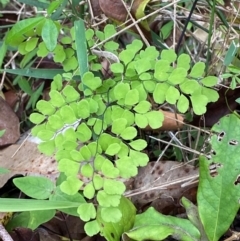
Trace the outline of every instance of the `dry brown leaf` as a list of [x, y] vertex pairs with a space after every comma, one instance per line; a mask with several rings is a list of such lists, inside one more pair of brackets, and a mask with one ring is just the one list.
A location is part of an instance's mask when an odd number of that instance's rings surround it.
[[6, 145], [14, 143], [19, 139], [20, 135], [19, 126], [19, 122], [18, 118], [11, 108], [10, 107], [2, 97], [0, 97], [0, 130], [5, 130], [5, 131], [4, 135], [0, 138], [0, 146]]
[[[1, 174], [0, 185], [0, 189], [7, 182], [9, 178], [20, 174], [26, 176], [26, 175], [33, 176], [42, 176], [50, 178], [54, 182], [59, 175], [59, 171], [57, 169], [57, 163], [53, 157], [47, 157], [39, 152], [37, 148], [37, 144], [27, 140], [21, 147], [18, 151], [19, 145], [12, 145], [0, 151], [0, 167], [8, 169], [10, 172], [6, 174]], [[13, 156], [14, 152], [16, 154]]]
[[124, 23], [127, 19], [128, 14], [127, 11], [124, 6], [121, 0], [99, 0], [99, 4], [101, 9], [106, 16], [114, 20], [119, 22]]
[[144, 205], [162, 197], [170, 197], [174, 199], [176, 198], [179, 199], [187, 189], [191, 186], [181, 187], [182, 184], [198, 176], [198, 169], [191, 165], [183, 163], [179, 163], [175, 161], [161, 161], [157, 162], [151, 162], [145, 167], [141, 167], [133, 183], [133, 188], [132, 193], [136, 193], [138, 192], [141, 194], [134, 195], [131, 200], [138, 206]]

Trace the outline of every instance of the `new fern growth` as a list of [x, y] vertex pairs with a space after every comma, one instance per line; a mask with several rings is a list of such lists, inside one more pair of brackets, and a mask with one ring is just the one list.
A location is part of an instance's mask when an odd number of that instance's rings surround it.
[[[194, 113], [200, 115], [205, 113], [207, 103], [217, 101], [218, 93], [212, 88], [217, 82], [217, 78], [213, 76], [204, 77], [205, 64], [201, 62], [196, 63], [191, 68], [189, 55], [183, 54], [178, 57], [173, 50], [164, 50], [160, 53], [152, 46], [143, 49], [143, 43], [139, 40], [135, 40], [118, 54], [119, 45], [113, 41], [108, 41], [100, 46], [105, 50], [117, 56], [117, 61], [111, 64], [112, 77], [104, 80], [93, 73], [103, 68], [97, 61], [98, 55], [89, 54], [89, 61], [90, 71], [84, 74], [80, 83], [76, 88], [76, 82], [70, 80], [78, 73], [78, 63], [76, 57], [75, 35], [74, 28], [68, 30], [65, 36], [59, 36], [59, 25], [50, 19], [40, 17], [33, 21], [25, 20], [15, 25], [9, 33], [6, 41], [10, 44], [19, 46], [20, 53], [28, 55], [38, 45], [37, 55], [42, 58], [53, 52], [55, 62], [62, 64], [65, 74], [61, 75], [56, 75], [51, 85], [50, 101], [40, 100], [36, 106], [37, 112], [30, 115], [30, 120], [36, 125], [32, 130], [32, 134], [43, 140], [39, 145], [39, 150], [48, 155], [54, 155], [58, 163], [58, 170], [65, 175], [60, 185], [61, 191], [69, 195], [74, 195], [82, 190], [83, 196], [92, 202], [79, 204], [78, 213], [81, 219], [87, 222], [85, 226], [86, 231], [90, 236], [100, 232], [105, 232], [103, 227], [110, 223], [120, 223], [124, 221], [130, 210], [134, 213], [135, 209], [129, 200], [123, 197], [126, 189], [124, 181], [137, 175], [139, 166], [145, 166], [149, 160], [148, 156], [143, 151], [148, 143], [138, 135], [138, 128], [144, 128], [150, 126], [153, 130], [161, 127], [164, 117], [162, 113], [153, 106], [168, 103], [175, 106], [179, 112], [184, 113], [193, 108]], [[107, 25], [103, 32], [90, 29], [85, 32], [89, 50], [96, 41], [101, 41], [115, 34], [115, 28], [111, 25]], [[48, 31], [55, 40], [59, 37], [59, 41], [48, 41], [52, 39], [46, 37]], [[16, 30], [21, 28], [21, 36], [16, 37]], [[64, 86], [62, 81], [66, 79], [70, 81]], [[36, 26], [36, 31], [30, 31], [32, 27]], [[53, 33], [49, 32], [50, 28], [54, 29]], [[105, 237], [110, 234], [105, 233]]]

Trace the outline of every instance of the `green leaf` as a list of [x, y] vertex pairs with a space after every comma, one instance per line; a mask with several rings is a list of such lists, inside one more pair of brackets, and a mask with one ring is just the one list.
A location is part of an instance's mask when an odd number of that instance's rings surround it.
[[71, 176], [67, 177], [67, 180], [62, 182], [60, 186], [62, 192], [63, 192], [69, 195], [73, 195], [77, 194], [79, 190], [83, 184], [83, 182], [79, 180], [80, 179], [75, 176]]
[[180, 67], [186, 69], [188, 71], [190, 68], [190, 62], [191, 60], [189, 55], [187, 54], [182, 54], [178, 57], [177, 62], [177, 67]]
[[137, 114], [136, 112], [135, 117], [135, 121], [136, 125], [140, 128], [145, 128], [148, 124], [148, 120], [146, 116], [141, 114]]
[[91, 199], [95, 196], [95, 189], [92, 182], [89, 182], [84, 188], [83, 193], [86, 198]]
[[[113, 163], [107, 159], [103, 159], [105, 160], [103, 161], [101, 166], [100, 169], [105, 177], [111, 178], [115, 178], [119, 176], [119, 171], [118, 169], [114, 167]], [[96, 163], [96, 160], [95, 161]]]
[[46, 199], [50, 196], [54, 189], [54, 185], [53, 182], [48, 179], [44, 177], [34, 177], [28, 176], [26, 177], [22, 177], [13, 179], [14, 184], [24, 193], [29, 196], [36, 199]]
[[168, 78], [168, 80], [171, 84], [175, 85], [183, 83], [187, 75], [187, 70], [184, 68], [179, 67], [175, 69], [174, 69]]
[[198, 90], [200, 87], [200, 86], [196, 80], [188, 80], [184, 81], [181, 85], [180, 83], [180, 87], [181, 91], [185, 93], [186, 94], [191, 94]]
[[20, 80], [19, 78], [18, 84], [22, 90], [28, 94], [28, 95], [32, 95], [33, 93], [32, 89], [29, 83], [25, 78], [21, 78]]
[[64, 97], [63, 98], [62, 94], [55, 90], [51, 90], [49, 93], [49, 95], [51, 98], [50, 102], [53, 106], [60, 107], [64, 105], [66, 103]]
[[138, 151], [130, 150], [130, 156], [136, 166], [146, 166], [149, 161], [149, 158], [147, 154], [145, 153], [140, 152]]
[[75, 115], [74, 111], [71, 107], [66, 105], [67, 106], [63, 106], [60, 110], [60, 114], [65, 124], [73, 124], [77, 119]]
[[121, 147], [118, 143], [113, 143], [109, 145], [105, 153], [108, 155], [113, 156], [115, 155], [120, 151]]
[[[207, 234], [209, 240], [217, 241], [228, 230], [234, 219], [239, 209], [239, 188], [238, 181], [239, 171], [237, 167], [239, 164], [239, 158], [240, 154], [239, 147], [240, 139], [239, 137], [240, 131], [239, 127], [240, 121], [239, 117], [234, 114], [231, 114], [220, 119], [220, 121], [212, 127], [212, 132], [213, 134], [210, 141], [212, 148], [215, 154], [211, 155], [211, 159], [207, 160], [204, 156], [200, 156], [200, 180], [197, 198], [199, 214], [204, 227], [204, 229]], [[212, 175], [210, 172], [210, 164], [212, 163], [216, 164], [216, 174]]]
[[94, 77], [93, 73], [91, 72], [87, 72], [83, 75], [82, 80], [83, 84], [85, 85], [92, 90], [96, 90], [97, 88], [101, 86], [102, 82], [100, 78], [98, 77]]
[[94, 203], [85, 203], [81, 204], [78, 208], [77, 211], [79, 213], [80, 219], [84, 221], [84, 222], [88, 222], [91, 219], [95, 219], [96, 217], [96, 210], [93, 204]]
[[217, 92], [216, 90], [204, 87], [202, 87], [202, 94], [206, 96], [208, 98], [208, 102], [216, 102], [219, 98], [218, 90]]
[[162, 49], [161, 55], [161, 59], [169, 61], [171, 63], [175, 61], [176, 61], [177, 57], [177, 56], [174, 50], [172, 49], [164, 49], [163, 51]]
[[112, 64], [111, 64], [110, 68], [113, 73], [118, 74], [118, 73], [122, 74], [124, 72], [124, 68], [123, 64], [119, 63], [114, 63]]
[[79, 163], [75, 162], [70, 159], [66, 158], [63, 158], [59, 161], [58, 166], [58, 170], [65, 173], [66, 176], [72, 176], [77, 175], [77, 174], [79, 170]]
[[82, 142], [86, 142], [90, 140], [92, 136], [92, 132], [88, 126], [87, 127], [86, 122], [85, 124], [84, 122], [80, 124], [77, 129], [77, 133], [78, 139]]
[[130, 85], [127, 83], [126, 83], [121, 82], [117, 84], [114, 88], [114, 95], [116, 99], [117, 100], [121, 100], [119, 99], [125, 98], [126, 95], [130, 89]]
[[180, 97], [180, 93], [177, 88], [176, 88], [172, 86], [170, 86], [167, 91], [166, 94], [166, 101], [169, 103], [174, 105], [179, 98]]
[[94, 175], [93, 179], [93, 183], [96, 190], [98, 190], [102, 188], [103, 186], [103, 178], [99, 175], [95, 174], [97, 175]]
[[108, 194], [116, 194], [121, 195], [125, 192], [126, 188], [123, 182], [115, 180], [108, 179], [104, 179], [103, 190]]
[[28, 40], [26, 42], [25, 50], [28, 52], [30, 52], [34, 50], [36, 48], [39, 38], [33, 37]]
[[170, 235], [175, 239], [187, 241], [188, 240], [200, 240], [200, 234], [196, 227], [188, 220], [174, 217], [170, 216], [166, 216], [157, 212], [152, 206], [148, 210], [143, 213], [136, 216], [134, 226], [131, 230], [124, 233], [131, 239], [139, 241], [144, 240], [164, 240]]
[[204, 86], [208, 87], [212, 87], [216, 85], [218, 81], [218, 78], [214, 76], [208, 76], [204, 78], [200, 81]]
[[35, 124], [39, 124], [44, 121], [46, 117], [43, 115], [37, 113], [33, 113], [29, 116], [31, 117], [29, 118], [31, 122]]
[[90, 115], [90, 109], [89, 102], [85, 99], [80, 100], [77, 104], [78, 106], [78, 117], [85, 119], [89, 117]]
[[149, 126], [153, 129], [157, 129], [161, 127], [162, 125], [163, 119], [164, 121], [164, 116], [162, 112], [160, 111], [151, 111], [145, 114], [146, 119], [147, 118]]
[[103, 190], [102, 190], [97, 193], [97, 200], [100, 206], [105, 207], [117, 207], [119, 205], [121, 197], [120, 195], [114, 195], [116, 194], [112, 195], [108, 194]]
[[107, 24], [104, 28], [104, 33], [105, 39], [112, 37], [114, 34], [115, 36], [116, 30], [115, 28], [114, 25], [110, 24]]
[[113, 121], [111, 130], [112, 132], [113, 133], [118, 135], [122, 133], [121, 132], [125, 129], [127, 124], [127, 120], [124, 118], [119, 118], [117, 119], [116, 119]]
[[57, 130], [61, 129], [64, 125], [63, 119], [58, 115], [56, 114], [49, 116], [48, 120], [48, 124], [50, 125], [52, 129]]
[[37, 137], [41, 139], [43, 141], [48, 141], [52, 139], [54, 137], [55, 133], [55, 132], [48, 130], [41, 130], [37, 133]]
[[169, 84], [165, 83], [158, 83], [156, 86], [156, 87], [153, 93], [153, 97], [155, 102], [159, 104], [163, 104], [166, 98], [166, 93], [169, 87], [170, 87]]
[[145, 100], [141, 101], [134, 107], [134, 110], [138, 113], [143, 114], [149, 111], [151, 107], [151, 103]]
[[193, 68], [192, 68], [190, 73], [189, 75], [194, 78], [199, 78], [203, 76], [205, 68], [205, 64], [202, 62], [196, 62], [198, 63], [194, 64]]
[[205, 113], [206, 111], [206, 106], [208, 102], [208, 98], [206, 96], [202, 95], [195, 95], [190, 97], [192, 104], [194, 113], [198, 115], [201, 115]]
[[102, 207], [101, 210], [101, 215], [102, 219], [106, 222], [111, 222], [116, 223], [120, 221], [122, 217], [122, 213], [121, 212], [118, 208], [114, 207]]
[[135, 56], [136, 52], [133, 52], [135, 51], [128, 49], [130, 50], [123, 50], [119, 55], [119, 59], [123, 62], [125, 66], [131, 61], [132, 61]]
[[39, 151], [49, 156], [51, 156], [53, 153], [55, 149], [55, 144], [54, 140], [50, 140], [50, 141], [43, 142], [38, 145], [38, 147]]
[[94, 221], [88, 222], [84, 225], [84, 229], [87, 235], [91, 237], [97, 234], [100, 230], [100, 228], [98, 224], [97, 220], [92, 220]]
[[171, 67], [170, 66], [170, 62], [166, 60], [160, 59], [162, 60], [158, 60], [155, 65], [154, 77], [158, 80], [161, 81], [166, 81], [168, 79], [169, 75], [169, 73], [168, 73]]
[[133, 90], [129, 90], [126, 95], [125, 98], [125, 104], [128, 105], [132, 106], [133, 105], [137, 104], [139, 101], [139, 92], [135, 89], [131, 89]]
[[151, 67], [151, 62], [147, 59], [140, 59], [136, 61], [135, 60], [134, 65], [136, 70], [138, 74], [139, 75], [146, 72], [151, 69], [152, 65]]
[[137, 140], [135, 140], [129, 143], [130, 146], [134, 149], [140, 151], [144, 149], [145, 147], [146, 149], [147, 143], [145, 140], [139, 139]]
[[130, 157], [126, 156], [120, 158], [116, 161], [115, 162], [117, 167], [119, 171], [120, 176], [123, 178], [128, 178], [136, 176], [138, 172], [138, 170], [136, 166]]
[[184, 113], [188, 110], [189, 106], [189, 101], [185, 96], [181, 94], [181, 95], [178, 100], [177, 105], [177, 109], [182, 113]]
[[94, 170], [92, 165], [88, 163], [84, 164], [83, 164], [81, 168], [81, 173], [84, 177], [88, 177], [91, 178], [93, 176]]
[[54, 106], [51, 106], [53, 105], [49, 102], [44, 100], [41, 100], [37, 102], [36, 107], [39, 111], [40, 112], [45, 115], [52, 115], [56, 110]]
[[56, 47], [57, 45], [58, 33], [59, 35], [57, 27], [53, 20], [49, 19], [45, 19], [45, 22], [42, 28], [42, 32], [41, 35], [44, 42], [46, 46], [46, 47], [49, 51], [53, 51]]
[[6, 43], [7, 44], [11, 46], [17, 46], [22, 42], [23, 42], [26, 37], [24, 35], [28, 32], [35, 28], [40, 24], [41, 24], [46, 21], [46, 18], [44, 17], [33, 17], [35, 18], [30, 18], [19, 21], [15, 24], [7, 34], [5, 39]]
[[136, 210], [134, 206], [130, 200], [125, 197], [121, 197], [120, 203], [117, 208], [119, 209], [122, 215], [121, 219], [117, 222], [113, 223], [114, 222], [106, 222], [101, 215], [101, 206], [98, 210], [97, 215], [97, 221], [99, 225], [101, 233], [101, 235], [105, 237], [108, 241], [112, 241], [121, 240], [122, 234], [126, 231], [130, 230], [132, 228], [134, 221], [136, 213]]
[[131, 126], [129, 127], [128, 127], [120, 134], [121, 138], [123, 138], [125, 140], [130, 140], [134, 139], [137, 135], [138, 133], [136, 128]]

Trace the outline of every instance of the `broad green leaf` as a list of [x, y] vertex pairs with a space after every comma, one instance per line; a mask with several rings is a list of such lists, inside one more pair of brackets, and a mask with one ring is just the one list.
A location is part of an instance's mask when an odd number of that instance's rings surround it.
[[200, 81], [204, 86], [208, 87], [212, 87], [216, 85], [218, 81], [218, 78], [215, 76], [208, 76], [204, 78]]
[[131, 61], [132, 61], [136, 53], [137, 52], [133, 52], [135, 51], [128, 49], [130, 50], [124, 50], [119, 54], [119, 58], [125, 65], [125, 66]]
[[156, 59], [158, 59], [159, 55], [159, 51], [157, 51], [155, 46], [148, 46], [145, 50], [141, 50], [140, 52], [140, 56], [143, 60], [144, 58], [149, 59], [147, 60], [151, 62], [151, 60], [153, 60], [155, 64]]
[[132, 43], [126, 46], [127, 50], [129, 50], [129, 49], [135, 52], [136, 53], [140, 50], [141, 50], [143, 46], [143, 42], [141, 40], [135, 39]]
[[46, 117], [44, 115], [37, 113], [33, 113], [29, 116], [31, 117], [29, 118], [31, 122], [35, 124], [39, 124], [44, 121]]
[[114, 180], [110, 179], [104, 179], [103, 190], [108, 194], [116, 194], [121, 195], [125, 192], [126, 188], [123, 182], [121, 181]]
[[93, 180], [93, 184], [96, 190], [102, 189], [104, 180], [101, 176], [96, 174], [95, 176], [94, 174]]
[[109, 41], [105, 43], [104, 46], [104, 47], [106, 50], [111, 52], [117, 50], [119, 48], [119, 44], [113, 41]]
[[[239, 209], [239, 196], [240, 188], [238, 184], [239, 171], [238, 169], [240, 153], [239, 149], [240, 137], [240, 127], [239, 129], [240, 121], [239, 117], [234, 114], [227, 115], [229, 116], [221, 118], [219, 122], [212, 127], [213, 134], [210, 141], [213, 150], [216, 155], [211, 155], [211, 159], [207, 160], [204, 156], [200, 156], [200, 176], [199, 187], [197, 197], [199, 214], [204, 227], [204, 229], [207, 234], [209, 240], [217, 241], [228, 230], [234, 219]], [[210, 172], [210, 163], [216, 163], [216, 174], [213, 176]]]
[[164, 121], [164, 116], [162, 112], [160, 111], [151, 111], [143, 115], [147, 118], [149, 126], [153, 129], [157, 129], [161, 127], [162, 125], [163, 119]]
[[37, 199], [45, 199], [49, 198], [49, 197], [53, 191], [55, 186], [53, 182], [50, 180], [44, 177], [37, 177], [25, 176], [27, 177], [22, 177], [13, 179], [14, 184], [24, 193], [30, 197]]
[[37, 55], [38, 57], [42, 57], [42, 58], [47, 56], [49, 53], [49, 51], [46, 47], [45, 43], [43, 42], [41, 42], [38, 46]]
[[46, 19], [42, 29], [42, 31], [41, 35], [44, 42], [46, 46], [46, 47], [49, 51], [53, 51], [56, 47], [57, 45], [58, 33], [59, 35], [58, 30], [56, 25], [52, 19]]
[[185, 96], [181, 94], [181, 95], [178, 100], [177, 104], [177, 108], [181, 113], [185, 113], [188, 109], [189, 107], [189, 100]]
[[95, 219], [96, 217], [96, 210], [93, 204], [94, 203], [85, 203], [81, 204], [78, 208], [77, 211], [79, 213], [80, 219], [84, 221], [84, 222], [88, 222], [91, 219]]
[[62, 92], [65, 97], [67, 102], [72, 102], [78, 100], [80, 97], [80, 95], [72, 86], [68, 85], [62, 90]]
[[116, 207], [102, 207], [101, 210], [101, 215], [102, 219], [106, 222], [111, 222], [116, 223], [120, 221], [122, 217], [122, 214], [120, 210]]
[[80, 179], [75, 176], [71, 176], [67, 177], [67, 180], [62, 182], [60, 186], [62, 192], [63, 192], [69, 195], [76, 195], [81, 187], [82, 187], [83, 183], [83, 182], [79, 180]]
[[152, 75], [153, 74], [147, 73], [141, 73], [143, 74], [139, 75], [139, 79], [143, 81], [147, 80], [151, 80], [153, 78]]
[[134, 110], [138, 113], [143, 114], [149, 111], [151, 107], [151, 103], [145, 100], [141, 101], [134, 107]]
[[30, 95], [34, 94], [33, 93], [33, 91], [29, 83], [30, 82], [25, 79], [26, 78], [21, 78], [18, 82], [18, 84], [23, 91]]
[[194, 66], [193, 66], [189, 75], [194, 78], [199, 78], [203, 76], [205, 68], [205, 64], [202, 62], [196, 62], [198, 63], [194, 64]]
[[206, 106], [208, 102], [208, 98], [204, 95], [194, 95], [190, 97], [192, 104], [194, 113], [198, 115], [201, 115], [205, 113], [206, 111]]
[[92, 131], [91, 130], [86, 124], [86, 122], [85, 124], [84, 122], [80, 124], [77, 129], [77, 135], [78, 139], [82, 142], [86, 142], [91, 139], [92, 135]]
[[135, 89], [131, 89], [133, 90], [129, 90], [126, 95], [125, 98], [125, 104], [128, 105], [132, 106], [138, 103], [139, 101], [139, 92]]
[[79, 206], [79, 202], [63, 201], [38, 200], [13, 198], [0, 198], [0, 212], [23, 212], [27, 211], [44, 210], [60, 209], [71, 208], [76, 208]]
[[187, 75], [187, 70], [184, 68], [179, 67], [175, 69], [174, 69], [168, 78], [168, 80], [171, 84], [175, 85], [183, 83]]
[[170, 86], [169, 84], [165, 83], [158, 83], [156, 86], [156, 87], [153, 93], [153, 97], [155, 102], [159, 104], [163, 104], [166, 99], [166, 93], [168, 89]]
[[123, 131], [120, 135], [122, 139], [123, 138], [125, 140], [130, 140], [134, 139], [137, 135], [138, 133], [136, 128], [131, 126], [129, 127], [128, 127], [125, 129]]
[[17, 46], [22, 42], [23, 42], [26, 37], [24, 35], [31, 30], [37, 27], [37, 25], [44, 23], [46, 20], [46, 18], [44, 17], [33, 17], [35, 18], [30, 18], [19, 21], [15, 24], [7, 34], [5, 39], [6, 43], [7, 44], [11, 46]]
[[169, 103], [174, 105], [179, 98], [180, 96], [179, 90], [176, 88], [172, 86], [170, 86], [167, 91], [166, 94], [166, 101]]
[[151, 64], [149, 60], [147, 59], [140, 59], [134, 62], [135, 68], [138, 74], [139, 75], [146, 72], [151, 69]]
[[172, 49], [164, 49], [163, 51], [162, 49], [161, 55], [161, 59], [169, 61], [171, 63], [175, 61], [176, 61], [177, 57], [177, 56], [174, 50]]
[[180, 240], [186, 241], [193, 240], [200, 240], [200, 233], [197, 229], [189, 220], [178, 218], [171, 216], [166, 216], [158, 212], [151, 206], [148, 210], [141, 214], [136, 215], [134, 226], [131, 230], [124, 233], [131, 239], [139, 241], [144, 240], [164, 240], [170, 235], [174, 238]]
[[101, 215], [101, 208], [98, 209], [97, 216], [97, 221], [99, 224], [101, 235], [105, 237], [108, 241], [112, 241], [121, 240], [122, 234], [126, 231], [130, 230], [132, 228], [134, 221], [136, 213], [136, 210], [134, 206], [130, 200], [125, 197], [121, 197], [120, 203], [117, 208], [119, 209], [122, 215], [121, 219], [117, 222], [113, 223], [114, 222], [106, 222]]
[[184, 81], [181, 85], [180, 83], [180, 88], [183, 93], [187, 94], [191, 94], [198, 90], [200, 87], [200, 86], [196, 80], [188, 80]]
[[36, 48], [39, 38], [33, 37], [31, 38], [30, 39], [26, 41], [25, 49], [27, 52], [31, 52], [32, 51]]
[[112, 37], [114, 34], [115, 36], [116, 30], [115, 28], [114, 25], [110, 24], [107, 24], [104, 28], [104, 31], [105, 39]]
[[81, 147], [80, 152], [80, 153], [83, 157], [85, 161], [89, 160], [92, 156], [92, 154], [87, 145], [85, 145]]

